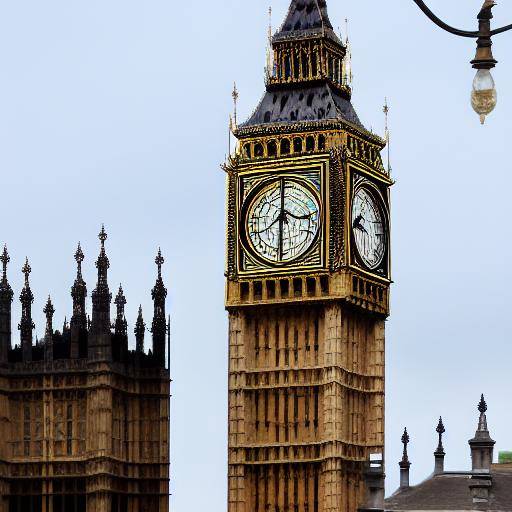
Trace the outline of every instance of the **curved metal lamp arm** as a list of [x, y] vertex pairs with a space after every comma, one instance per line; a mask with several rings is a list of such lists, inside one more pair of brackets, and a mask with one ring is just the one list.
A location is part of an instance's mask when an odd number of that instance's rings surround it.
[[512, 29], [512, 24], [491, 31], [491, 36], [492, 36], [508, 31]]
[[[448, 32], [459, 36], [471, 38], [479, 38], [479, 31], [466, 31], [462, 30], [452, 27], [444, 22], [433, 13], [422, 0], [413, 0], [417, 5], [424, 13], [428, 18], [441, 28]], [[509, 27], [512, 28], [512, 26]]]

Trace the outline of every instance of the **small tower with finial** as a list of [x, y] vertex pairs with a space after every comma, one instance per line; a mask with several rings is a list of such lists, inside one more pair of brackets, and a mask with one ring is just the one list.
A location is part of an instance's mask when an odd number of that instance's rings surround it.
[[89, 362], [111, 361], [112, 357], [110, 307], [112, 296], [109, 290], [108, 283], [108, 271], [110, 264], [105, 249], [105, 242], [108, 238], [103, 225], [101, 231], [98, 236], [101, 244], [100, 253], [96, 263], [98, 274], [98, 278], [96, 287], [92, 293], [92, 316], [88, 342]]
[[2, 264], [2, 278], [0, 282], [0, 365], [5, 365], [8, 361], [8, 355], [11, 348], [11, 316], [13, 296], [14, 296], [13, 291], [7, 279], [7, 268], [10, 258], [6, 247], [5, 245], [3, 251], [0, 256], [0, 260]]
[[87, 320], [86, 307], [87, 287], [82, 275], [82, 263], [84, 260], [84, 255], [80, 243], [79, 243], [76, 251], [74, 257], [77, 264], [77, 273], [75, 281], [71, 290], [71, 294], [73, 301], [73, 312], [70, 323], [71, 337], [70, 352], [71, 358], [75, 359], [79, 357], [80, 353], [80, 346], [85, 344], [87, 333]]
[[136, 350], [137, 354], [142, 354], [144, 351], [144, 341], [146, 325], [143, 319], [142, 305], [139, 306], [138, 314], [134, 331], [135, 336], [136, 340]]
[[400, 488], [404, 489], [410, 487], [410, 470], [411, 464], [408, 457], [408, 445], [410, 441], [410, 437], [407, 431], [406, 427], [402, 436], [401, 441], [403, 445], [403, 454], [402, 459], [399, 464], [400, 470]]
[[442, 440], [443, 435], [446, 431], [443, 422], [442, 417], [440, 417], [438, 425], [436, 429], [439, 438], [438, 447], [434, 453], [435, 459], [435, 463], [434, 474], [436, 475], [444, 473], [444, 467], [445, 453]]
[[19, 326], [22, 350], [23, 362], [30, 362], [32, 359], [33, 330], [35, 326], [32, 320], [31, 309], [34, 298], [30, 287], [29, 276], [32, 270], [30, 266], [27, 258], [22, 270], [25, 277], [25, 284], [20, 296], [20, 300], [22, 307], [22, 314]]
[[46, 324], [44, 344], [44, 359], [46, 364], [51, 364], [53, 360], [53, 317], [55, 310], [51, 301], [51, 297], [48, 295], [48, 299], [43, 311], [46, 317]]
[[385, 116], [385, 129], [384, 138], [386, 142], [387, 150], [387, 174], [390, 175], [392, 171], [390, 157], [390, 140], [389, 119], [389, 115], [390, 109], [387, 100], [386, 96], [385, 101], [383, 108], [383, 112]]
[[154, 303], [154, 313], [151, 331], [153, 335], [153, 356], [156, 362], [160, 367], [165, 368], [166, 325], [165, 301], [167, 294], [167, 290], [164, 285], [162, 277], [162, 266], [165, 261], [163, 257], [160, 248], [155, 260], [158, 270], [156, 283], [152, 291], [152, 296]]
[[239, 95], [239, 93], [237, 89], [236, 82], [234, 82], [234, 85], [232, 93], [233, 103], [234, 107], [233, 116], [233, 129], [236, 129], [238, 125], [237, 116], [237, 107]]
[[478, 406], [478, 410], [480, 414], [477, 430], [474, 438], [469, 441], [471, 451], [472, 465], [473, 472], [482, 473], [489, 473], [493, 459], [493, 455], [495, 442], [490, 436], [487, 424], [487, 419], [486, 415], [487, 409], [487, 405], [483, 393], [480, 402]]
[[116, 318], [114, 326], [115, 342], [116, 346], [113, 347], [117, 359], [124, 360], [128, 351], [128, 336], [127, 323], [125, 315], [125, 306], [127, 302], [121, 285], [120, 283], [118, 293], [115, 299], [116, 311]]

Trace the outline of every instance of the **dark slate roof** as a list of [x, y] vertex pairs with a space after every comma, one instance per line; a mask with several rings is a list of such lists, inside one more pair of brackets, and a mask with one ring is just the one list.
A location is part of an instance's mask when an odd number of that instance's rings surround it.
[[404, 490], [400, 490], [385, 501], [385, 510], [390, 512], [401, 511], [447, 511], [451, 510], [462, 511], [468, 510], [507, 511], [512, 510], [512, 470], [492, 470], [493, 481], [490, 499], [488, 503], [474, 504], [469, 486], [471, 477], [471, 473], [446, 473], [432, 477], [418, 485]]
[[289, 9], [288, 14], [283, 24], [274, 37], [274, 41], [297, 37], [301, 37], [319, 34], [323, 34], [340, 43], [339, 39], [335, 34], [327, 13], [327, 9], [326, 0], [292, 0]]
[[240, 128], [243, 128], [274, 123], [288, 123], [306, 121], [333, 120], [345, 120], [364, 129], [350, 101], [344, 98], [331, 86], [326, 83], [318, 85], [306, 86], [299, 88], [267, 91], [252, 115]]

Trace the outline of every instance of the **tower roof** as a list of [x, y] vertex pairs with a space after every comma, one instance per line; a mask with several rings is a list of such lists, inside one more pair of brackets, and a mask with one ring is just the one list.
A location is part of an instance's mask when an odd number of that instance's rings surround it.
[[280, 29], [273, 38], [274, 41], [284, 40], [284, 39], [305, 37], [317, 35], [324, 35], [338, 43], [341, 43], [339, 39], [335, 34], [331, 23], [328, 16], [326, 0], [292, 0], [286, 17]]

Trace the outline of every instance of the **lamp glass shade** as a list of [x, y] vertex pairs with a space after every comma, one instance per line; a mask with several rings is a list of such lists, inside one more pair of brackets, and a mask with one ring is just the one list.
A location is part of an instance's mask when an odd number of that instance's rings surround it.
[[479, 69], [477, 72], [473, 82], [473, 88], [471, 96], [471, 103], [474, 110], [480, 117], [481, 123], [484, 124], [486, 116], [490, 114], [496, 106], [497, 102], [497, 94], [494, 80], [489, 70], [485, 69]]

